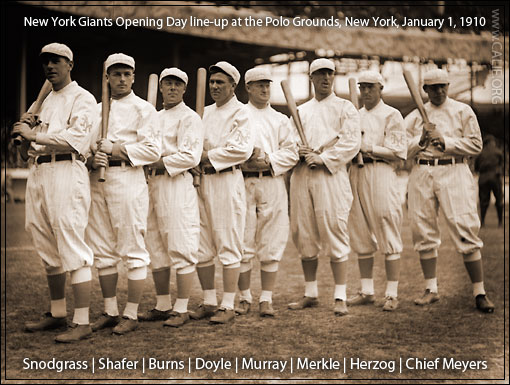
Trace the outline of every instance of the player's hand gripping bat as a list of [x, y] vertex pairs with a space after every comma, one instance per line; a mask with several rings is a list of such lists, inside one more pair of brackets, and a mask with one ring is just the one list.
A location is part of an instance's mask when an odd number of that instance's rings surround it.
[[[40, 90], [36, 100], [32, 106], [31, 106], [27, 112], [36, 116], [40, 111], [42, 105], [44, 101], [52, 89], [52, 84], [46, 79]], [[16, 133], [12, 135], [14, 145], [19, 146], [22, 142], [23, 138], [18, 134]]]

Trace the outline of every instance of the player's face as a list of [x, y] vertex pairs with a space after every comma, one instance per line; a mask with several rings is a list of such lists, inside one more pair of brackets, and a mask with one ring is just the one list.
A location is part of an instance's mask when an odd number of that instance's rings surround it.
[[165, 76], [160, 83], [160, 91], [162, 95], [165, 108], [166, 107], [172, 107], [178, 104], [183, 100], [183, 96], [186, 90], [186, 84], [181, 80], [173, 76]]
[[314, 88], [317, 99], [321, 100], [331, 94], [334, 80], [334, 71], [329, 69], [323, 68], [313, 72], [310, 76], [311, 80], [314, 85]]
[[381, 98], [382, 87], [379, 83], [373, 84], [375, 83], [360, 83], [359, 86], [361, 97], [363, 101], [365, 108], [369, 110], [376, 106], [379, 102]]
[[252, 102], [255, 106], [260, 107], [265, 106], [269, 102], [270, 96], [270, 80], [260, 80], [258, 81], [251, 82], [246, 85], [246, 89], [248, 93], [250, 102]]
[[427, 94], [430, 100], [433, 105], [439, 106], [444, 103], [447, 97], [449, 85], [447, 84], [435, 84], [433, 85], [424, 85], [424, 90]]
[[41, 57], [44, 72], [47, 79], [52, 85], [54, 90], [58, 90], [65, 86], [68, 79], [70, 80], [70, 72], [73, 67], [73, 62], [61, 56], [56, 55], [52, 54], [43, 54]]
[[110, 87], [112, 97], [119, 98], [127, 95], [131, 92], [132, 86], [135, 78], [134, 71], [131, 67], [123, 65], [114, 65], [109, 67], [107, 76]]
[[218, 107], [223, 105], [231, 99], [234, 94], [235, 87], [236, 85], [232, 81], [229, 76], [221, 72], [211, 74], [209, 81], [209, 85], [210, 93], [212, 98], [215, 102]]

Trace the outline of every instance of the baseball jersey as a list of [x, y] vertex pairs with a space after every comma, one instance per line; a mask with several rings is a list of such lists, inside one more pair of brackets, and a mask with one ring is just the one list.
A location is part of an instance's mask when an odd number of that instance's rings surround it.
[[412, 112], [405, 118], [408, 138], [408, 158], [412, 158], [419, 153], [420, 157], [424, 159], [442, 158], [446, 158], [457, 155], [469, 156], [476, 155], [481, 151], [483, 145], [479, 125], [476, 117], [471, 107], [464, 103], [456, 101], [447, 97], [444, 103], [439, 106], [436, 106], [429, 102], [424, 105], [430, 122], [434, 123], [443, 136], [445, 141], [445, 151], [443, 152], [430, 143], [423, 151], [418, 145], [423, 129], [423, 121], [417, 109]]
[[360, 133], [359, 116], [358, 112], [352, 103], [338, 97], [333, 93], [319, 102], [315, 97], [299, 107], [300, 116], [304, 129], [304, 133], [311, 148], [315, 150], [329, 142], [334, 138], [339, 137], [334, 145], [324, 150], [320, 155], [325, 165], [331, 173], [335, 173], [343, 166], [352, 160], [359, 150], [360, 146]]
[[[28, 152], [29, 156], [33, 156], [55, 152], [69, 152], [69, 146], [76, 152], [86, 157], [89, 151], [92, 137], [91, 133], [92, 129], [95, 125], [95, 119], [98, 114], [96, 101], [92, 94], [78, 85], [77, 81], [73, 81], [60, 90], [55, 92], [53, 89], [43, 102], [39, 116], [41, 123], [33, 128], [37, 132], [36, 141], [32, 142]], [[37, 144], [43, 141], [48, 144], [45, 145]]]
[[254, 138], [254, 146], [262, 149], [269, 157], [274, 176], [279, 176], [290, 170], [298, 162], [297, 146], [287, 116], [273, 109], [269, 104], [264, 109], [258, 109], [249, 102], [247, 108]]

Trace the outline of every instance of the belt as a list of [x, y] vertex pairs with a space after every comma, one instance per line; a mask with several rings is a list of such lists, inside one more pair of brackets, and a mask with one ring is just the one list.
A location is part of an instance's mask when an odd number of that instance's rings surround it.
[[239, 165], [236, 165], [222, 170], [220, 171], [215, 171], [217, 170], [213, 168], [215, 167], [204, 167], [203, 169], [203, 173], [207, 175], [208, 175], [227, 172], [234, 171], [235, 169], [239, 169]]
[[[377, 163], [385, 163], [387, 162], [381, 159], [375, 159], [368, 157], [363, 157], [363, 162], [364, 164]], [[355, 164], [359, 163], [358, 162], [358, 158], [356, 157], [352, 159], [352, 163]]]
[[435, 158], [437, 159], [416, 159], [416, 163], [420, 165], [436, 166], [439, 165], [449, 165], [453, 164], [462, 163], [464, 162], [464, 157], [454, 157], [450, 158], [442, 159]]
[[57, 154], [51, 155], [53, 154], [45, 155], [41, 155], [36, 157], [36, 160], [37, 164], [48, 163], [52, 162], [53, 160], [56, 161], [64, 161], [76, 159], [79, 159], [79, 157], [76, 157], [75, 154], [67, 153], [69, 154]]
[[243, 175], [243, 177], [247, 178], [252, 177], [256, 177], [260, 178], [266, 176], [272, 176], [272, 174], [270, 170], [267, 170], [263, 171], [242, 171]]
[[131, 166], [130, 162], [122, 160], [109, 160], [109, 167], [119, 167], [124, 166], [131, 167]]

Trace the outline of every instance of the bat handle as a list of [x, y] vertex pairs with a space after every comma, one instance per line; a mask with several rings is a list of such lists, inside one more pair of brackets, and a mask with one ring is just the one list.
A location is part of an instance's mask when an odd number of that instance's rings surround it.
[[357, 156], [357, 160], [358, 168], [362, 168], [364, 167], [364, 163], [362, 154], [360, 151]]
[[201, 181], [201, 176], [199, 175], [194, 175], [193, 178], [193, 186], [197, 188], [200, 187]]
[[105, 167], [100, 167], [99, 170], [99, 174], [98, 181], [101, 182], [105, 182]]

